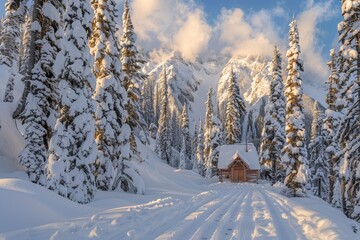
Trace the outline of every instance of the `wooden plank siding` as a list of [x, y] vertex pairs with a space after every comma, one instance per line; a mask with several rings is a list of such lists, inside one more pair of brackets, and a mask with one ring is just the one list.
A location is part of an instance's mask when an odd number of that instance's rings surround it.
[[219, 169], [219, 179], [221, 182], [226, 179], [228, 179], [232, 182], [250, 182], [257, 183], [259, 176], [259, 170], [249, 169], [249, 166], [243, 161], [239, 158], [237, 158], [233, 160], [233, 162], [229, 165], [228, 169]]

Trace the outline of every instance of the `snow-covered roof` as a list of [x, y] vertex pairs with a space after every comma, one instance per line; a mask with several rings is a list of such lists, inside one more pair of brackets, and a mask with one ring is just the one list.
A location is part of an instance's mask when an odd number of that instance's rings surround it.
[[241, 144], [225, 145], [221, 146], [219, 155], [218, 166], [219, 169], [227, 169], [228, 167], [237, 156], [239, 156], [243, 161], [247, 163], [250, 169], [260, 169], [259, 158], [258, 154], [255, 147], [252, 143], [248, 143], [248, 152], [246, 152], [246, 144]]

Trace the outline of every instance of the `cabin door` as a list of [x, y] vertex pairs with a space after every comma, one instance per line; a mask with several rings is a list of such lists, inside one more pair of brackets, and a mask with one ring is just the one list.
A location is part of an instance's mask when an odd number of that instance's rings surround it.
[[245, 171], [242, 166], [235, 166], [233, 170], [233, 182], [244, 182], [245, 178], [244, 177]]

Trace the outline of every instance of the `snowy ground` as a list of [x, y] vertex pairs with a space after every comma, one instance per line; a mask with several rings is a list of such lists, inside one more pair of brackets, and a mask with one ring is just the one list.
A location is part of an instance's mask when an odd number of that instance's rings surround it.
[[125, 206], [106, 210], [84, 217], [66, 219], [68, 220], [45, 225], [1, 234], [0, 239], [86, 239], [90, 238], [101, 239], [247, 239], [354, 239], [360, 239], [360, 235], [353, 234], [352, 227], [355, 223], [345, 218], [340, 211], [330, 207], [320, 199], [310, 198], [301, 199], [297, 198], [291, 199], [277, 194], [275, 189], [267, 185], [247, 184], [217, 183], [208, 185], [208, 190], [190, 197], [181, 198], [163, 197], [147, 203], [130, 206]]

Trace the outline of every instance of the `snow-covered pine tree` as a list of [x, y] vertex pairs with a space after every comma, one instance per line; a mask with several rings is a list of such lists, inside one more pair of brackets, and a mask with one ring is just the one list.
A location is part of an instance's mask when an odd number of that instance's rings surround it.
[[206, 162], [206, 178], [210, 178], [218, 174], [218, 167], [219, 151], [222, 144], [222, 138], [223, 140], [222, 134], [223, 132], [220, 120], [218, 119], [216, 115], [212, 115], [212, 123], [210, 137], [210, 145], [209, 154]]
[[7, 0], [5, 7], [5, 17], [2, 24], [2, 30], [0, 38], [1, 38], [0, 43], [1, 41], [0, 50], [0, 64], [4, 64], [8, 66], [8, 67], [12, 67], [14, 60], [17, 65], [19, 53], [20, 31], [20, 25], [24, 22], [24, 18], [26, 11], [26, 5], [20, 0]]
[[25, 18], [25, 22], [23, 25], [23, 32], [21, 42], [22, 49], [20, 53], [19, 60], [19, 72], [24, 75], [29, 71], [27, 70], [28, 64], [30, 51], [31, 31], [32, 14], [33, 10], [31, 6], [27, 12]]
[[194, 123], [193, 140], [192, 139], [191, 148], [191, 163], [193, 171], [198, 172], [198, 168], [196, 158], [196, 154], [198, 143], [198, 138], [197, 125], [195, 121]]
[[3, 101], [6, 102], [13, 102], [14, 98], [13, 94], [14, 88], [14, 83], [16, 75], [16, 74], [18, 71], [17, 65], [14, 60], [10, 73], [10, 76], [8, 82], [7, 81], [5, 92]]
[[213, 91], [211, 87], [208, 92], [207, 99], [206, 103], [205, 101], [206, 109], [205, 117], [204, 130], [204, 157], [205, 161], [207, 161], [209, 154], [210, 148], [211, 134], [211, 130], [213, 123], [212, 124], [213, 109], [213, 105], [212, 103]]
[[311, 130], [311, 140], [309, 146], [309, 165], [311, 176], [309, 176], [311, 183], [311, 187], [314, 194], [326, 200], [327, 200], [328, 196], [328, 182], [327, 178], [328, 174], [328, 163], [326, 160], [326, 150], [325, 141], [322, 128], [323, 124], [324, 116], [319, 109], [317, 101], [315, 100], [313, 110], [313, 118]]
[[93, 69], [96, 79], [96, 90], [93, 98], [97, 101], [97, 109], [95, 114], [96, 126], [95, 138], [98, 148], [98, 154], [95, 166], [95, 173], [97, 187], [104, 190], [114, 190], [121, 187], [124, 191], [138, 193], [143, 193], [141, 178], [130, 162], [131, 155], [130, 146], [130, 127], [125, 122], [127, 113], [123, 106], [127, 101], [127, 94], [125, 90], [122, 86], [122, 77], [120, 57], [120, 48], [116, 34], [117, 30], [116, 19], [118, 17], [116, 3], [114, 0], [101, 1], [93, 0], [91, 2], [95, 14], [92, 24], [92, 35], [89, 42], [91, 53], [94, 57], [95, 63]]
[[[191, 156], [192, 143], [191, 140], [189, 125], [189, 119], [188, 115], [187, 104], [185, 103], [183, 107], [183, 110], [181, 116], [181, 133], [183, 137], [185, 142], [185, 147], [186, 161], [186, 169], [190, 170], [191, 168], [192, 170], [192, 166], [190, 162]], [[183, 145], [182, 148], [184, 147]]]
[[262, 175], [269, 175], [269, 176], [273, 183], [284, 179], [284, 167], [281, 161], [281, 151], [284, 145], [285, 141], [285, 103], [284, 90], [282, 76], [282, 67], [281, 69], [282, 61], [281, 56], [277, 46], [275, 46], [273, 60], [272, 58], [271, 72], [270, 95], [268, 104], [265, 108], [264, 127], [262, 135], [262, 140], [260, 148], [260, 160], [262, 167]]
[[85, 0], [69, 0], [66, 6], [66, 10], [64, 16], [64, 37], [63, 41], [65, 48], [59, 53], [65, 57], [64, 68], [60, 76], [59, 89], [60, 97], [59, 108], [60, 112], [58, 116], [52, 137], [50, 141], [48, 164], [46, 166], [47, 184], [49, 188], [68, 198], [73, 201], [84, 204], [90, 202], [96, 192], [95, 179], [92, 171], [92, 167], [96, 159], [97, 153], [97, 147], [94, 139], [95, 129], [95, 122], [93, 117], [94, 109], [94, 104], [92, 96], [96, 83], [95, 78], [91, 70], [93, 63], [88, 46], [88, 39], [91, 29], [92, 10], [89, 1]]
[[161, 109], [160, 105], [161, 99], [160, 93], [161, 95], [159, 88], [157, 84], [156, 83], [154, 98], [154, 119], [156, 124], [158, 123], [160, 115], [160, 107]]
[[162, 160], [163, 160], [168, 164], [170, 164], [171, 152], [172, 151], [171, 146], [171, 133], [169, 117], [168, 89], [166, 67], [164, 66], [160, 75], [160, 79], [158, 81], [162, 91], [161, 107], [158, 125], [157, 141], [156, 148], [157, 152]]
[[334, 184], [332, 199], [331, 203], [333, 207], [340, 209], [342, 209], [343, 205], [342, 200], [343, 202], [342, 192], [340, 183], [340, 179], [338, 178], [336, 178]]
[[123, 21], [123, 33], [122, 37], [120, 41], [121, 47], [121, 55], [122, 69], [124, 76], [123, 85], [128, 95], [129, 100], [125, 106], [126, 111], [127, 109], [128, 115], [126, 121], [132, 130], [130, 138], [131, 143], [132, 151], [136, 152], [136, 146], [135, 135], [138, 136], [141, 131], [145, 131], [147, 129], [143, 114], [141, 110], [140, 99], [141, 95], [140, 90], [143, 83], [147, 76], [142, 73], [140, 65], [145, 63], [145, 61], [140, 59], [140, 56], [137, 49], [135, 45], [136, 37], [130, 15], [130, 11], [127, 0], [124, 0], [124, 10], [122, 19]]
[[155, 122], [154, 121], [154, 100], [153, 87], [150, 81], [151, 80], [147, 78], [144, 82], [144, 83], [142, 87], [142, 111], [144, 115], [144, 119], [148, 127], [151, 123]]
[[360, 113], [360, 41], [359, 24], [360, 18], [359, 14], [360, 10], [360, 4], [358, 0], [342, 0], [342, 11], [343, 21], [339, 23], [338, 28], [339, 34], [339, 38], [341, 45], [339, 52], [340, 62], [340, 97], [344, 105], [344, 116], [341, 120], [336, 135], [336, 140], [340, 145], [340, 150], [337, 155], [340, 157], [341, 161], [339, 162], [342, 194], [343, 202], [343, 209], [346, 215], [358, 221], [360, 220], [360, 186], [359, 184], [360, 178]]
[[[338, 168], [336, 163], [337, 161], [336, 153], [339, 147], [337, 142], [334, 141], [335, 133], [337, 129], [339, 122], [340, 118], [340, 114], [339, 109], [336, 103], [337, 99], [339, 79], [338, 66], [338, 59], [335, 52], [335, 49], [330, 49], [330, 60], [328, 64], [330, 72], [329, 78], [327, 82], [328, 87], [327, 91], [328, 91], [326, 98], [327, 108], [325, 112], [325, 117], [323, 122], [322, 131], [322, 135], [324, 139], [325, 157], [329, 167], [328, 172], [329, 173], [328, 178], [329, 189], [328, 190], [329, 194], [328, 199], [329, 203], [333, 203], [333, 198], [335, 187], [335, 182], [338, 182]], [[339, 196], [341, 195], [340, 191], [339, 193], [335, 193]], [[335, 205], [340, 202], [334, 199], [337, 203]], [[341, 188], [336, 188], [339, 190]]]
[[206, 108], [205, 118], [204, 135], [204, 149], [205, 171], [205, 177], [210, 178], [217, 174], [217, 166], [219, 154], [219, 149], [222, 143], [222, 130], [221, 123], [214, 112], [214, 108], [212, 99], [213, 97], [213, 92], [211, 87], [208, 93], [207, 101], [205, 102]]
[[197, 164], [198, 173], [203, 176], [205, 176], [205, 170], [204, 151], [204, 131], [202, 122], [200, 120], [199, 124], [198, 143], [196, 153], [196, 160], [197, 161], [193, 162]]
[[304, 125], [305, 118], [303, 110], [302, 91], [302, 83], [300, 73], [303, 69], [303, 64], [299, 57], [300, 53], [299, 38], [296, 20], [294, 18], [290, 24], [289, 41], [289, 50], [287, 51], [288, 63], [287, 69], [288, 75], [285, 91], [286, 101], [286, 143], [283, 149], [282, 161], [287, 167], [286, 172], [285, 185], [289, 188], [291, 196], [304, 196], [305, 192], [305, 185], [307, 182], [308, 162], [307, 157], [307, 152], [305, 144], [305, 123]]
[[246, 113], [245, 105], [240, 95], [240, 92], [235, 75], [231, 66], [228, 89], [227, 94], [227, 101], [225, 119], [225, 125], [226, 143], [229, 144], [240, 143], [241, 141], [242, 122]]
[[177, 116], [177, 111], [174, 109], [173, 108], [171, 115], [171, 133], [172, 131], [171, 141], [172, 147], [173, 147], [178, 151], [180, 152], [182, 144], [182, 139], [178, 137], [181, 136], [181, 130], [178, 115]]
[[187, 164], [188, 160], [186, 154], [186, 141], [184, 136], [182, 134], [182, 145], [180, 153], [179, 168], [180, 169], [186, 169]]
[[[25, 126], [25, 131], [24, 136], [26, 143], [24, 150], [20, 153], [20, 163], [26, 170], [31, 181], [45, 186], [44, 165], [48, 158], [48, 148], [50, 139], [55, 122], [57, 113], [58, 93], [58, 80], [61, 68], [61, 63], [55, 65], [56, 59], [62, 57], [59, 55], [60, 49], [60, 45], [59, 41], [63, 33], [61, 21], [61, 17], [64, 9], [63, 2], [60, 0], [47, 1], [34, 3], [38, 13], [33, 15], [33, 24], [40, 29], [33, 31], [31, 49], [31, 54], [29, 62], [29, 69], [28, 76], [26, 80], [22, 100], [13, 116], [20, 119]], [[42, 17], [40, 23], [37, 14], [41, 13]], [[36, 41], [39, 32], [41, 39]], [[39, 53], [37, 53], [37, 47], [40, 47]], [[37, 61], [37, 54], [40, 58]]]

